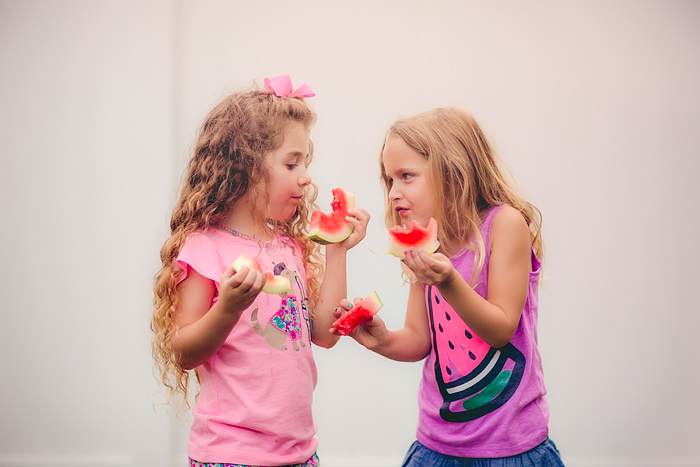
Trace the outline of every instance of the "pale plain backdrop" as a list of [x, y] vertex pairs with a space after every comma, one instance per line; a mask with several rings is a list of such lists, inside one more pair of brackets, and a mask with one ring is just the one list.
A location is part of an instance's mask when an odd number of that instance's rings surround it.
[[[400, 284], [397, 260], [382, 256], [387, 240], [377, 159], [385, 130], [395, 119], [439, 106], [460, 105], [475, 114], [524, 193], [543, 212], [546, 252], [539, 332], [551, 413], [550, 429], [568, 467], [700, 467], [700, 379], [698, 357], [700, 266], [698, 203], [700, 199], [700, 1], [384, 1], [8, 1], [0, 0], [0, 197], [3, 201], [0, 249], [0, 356], [0, 467], [185, 466], [187, 422], [178, 421], [156, 404], [164, 399], [152, 372], [149, 323], [152, 283], [184, 165], [203, 117], [224, 94], [280, 74], [290, 74], [296, 86], [303, 79], [319, 94], [310, 100], [319, 117], [312, 134], [317, 154], [310, 171], [320, 189], [319, 205], [329, 211], [332, 187], [342, 186], [372, 215], [368, 237], [349, 256], [349, 295], [364, 296], [376, 289], [386, 306], [380, 312], [391, 328], [402, 326], [407, 289]], [[414, 438], [417, 414], [416, 393], [421, 365], [387, 361], [346, 338], [331, 350], [314, 349], [320, 375], [314, 403], [323, 467], [397, 467]]]

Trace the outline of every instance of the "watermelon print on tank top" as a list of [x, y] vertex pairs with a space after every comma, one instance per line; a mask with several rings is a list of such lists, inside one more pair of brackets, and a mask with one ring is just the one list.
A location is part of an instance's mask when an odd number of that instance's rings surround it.
[[426, 291], [433, 346], [435, 350], [435, 377], [444, 401], [440, 409], [440, 416], [447, 422], [464, 422], [478, 418], [502, 406], [514, 393], [522, 377], [525, 361], [523, 355], [511, 343], [500, 349], [490, 346], [473, 333], [437, 289], [429, 285]]

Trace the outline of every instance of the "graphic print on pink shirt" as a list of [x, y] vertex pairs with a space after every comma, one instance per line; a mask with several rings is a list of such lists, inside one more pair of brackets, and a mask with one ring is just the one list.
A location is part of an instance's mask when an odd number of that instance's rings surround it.
[[[295, 351], [299, 351], [300, 347], [306, 347], [303, 338], [303, 334], [301, 326], [301, 320], [298, 306], [296, 296], [283, 293], [280, 294], [281, 300], [281, 304], [278, 310], [269, 320], [264, 329], [259, 323], [258, 314], [259, 309], [256, 307], [251, 316], [251, 323], [256, 333], [266, 338], [269, 345], [280, 350], [287, 350], [286, 342], [289, 338]], [[304, 295], [303, 286], [300, 281], [297, 274], [286, 267], [284, 263], [279, 263], [274, 268], [274, 274], [284, 276], [288, 278], [293, 288], [297, 286], [302, 296]], [[309, 328], [307, 315], [304, 312], [304, 320]], [[306, 299], [304, 298], [301, 302], [305, 312], [305, 303]]]
[[435, 359], [435, 375], [438, 387], [443, 398], [440, 415], [443, 420], [450, 422], [465, 422], [479, 418], [504, 405], [516, 391], [522, 378], [525, 367], [525, 358], [521, 352], [510, 343], [499, 349], [490, 346], [473, 333], [443, 296], [432, 285], [426, 288], [426, 295]]

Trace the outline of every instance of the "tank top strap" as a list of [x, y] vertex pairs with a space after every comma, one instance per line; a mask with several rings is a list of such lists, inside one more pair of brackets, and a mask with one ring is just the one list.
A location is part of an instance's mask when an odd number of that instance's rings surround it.
[[498, 205], [493, 207], [492, 207], [490, 211], [484, 221], [481, 230], [485, 242], [490, 237], [491, 229], [494, 217], [505, 205]]

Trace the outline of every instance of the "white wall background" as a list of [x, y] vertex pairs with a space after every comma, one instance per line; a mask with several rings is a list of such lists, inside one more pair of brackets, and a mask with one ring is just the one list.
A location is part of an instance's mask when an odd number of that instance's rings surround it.
[[[350, 254], [349, 295], [362, 297], [375, 288], [386, 304], [381, 314], [391, 327], [402, 326], [406, 292], [399, 284], [397, 262], [372, 254], [387, 248], [377, 161], [384, 130], [397, 118], [444, 105], [463, 105], [480, 120], [525, 193], [544, 213], [547, 282], [541, 293], [540, 338], [551, 409], [551, 433], [569, 467], [700, 466], [700, 383], [697, 336], [700, 326], [698, 218], [700, 162], [700, 3], [692, 1], [390, 1], [323, 2], [319, 1], [1, 1], [0, 8], [0, 195], [3, 201], [0, 249], [0, 354], [4, 365], [0, 386], [0, 466], [185, 466], [186, 426], [152, 404], [163, 399], [151, 371], [149, 320], [152, 282], [183, 165], [198, 127], [208, 110], [228, 91], [282, 73], [307, 82], [319, 95], [310, 100], [320, 118], [312, 134], [317, 156], [310, 170], [321, 190], [320, 204], [327, 210], [331, 187], [344, 186], [373, 215], [368, 238]], [[388, 362], [347, 339], [331, 350], [315, 349], [320, 374], [314, 405], [324, 466], [397, 466], [414, 437], [417, 410], [415, 397], [421, 365]]]

